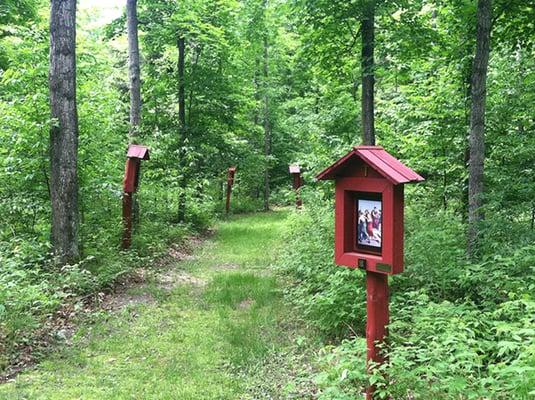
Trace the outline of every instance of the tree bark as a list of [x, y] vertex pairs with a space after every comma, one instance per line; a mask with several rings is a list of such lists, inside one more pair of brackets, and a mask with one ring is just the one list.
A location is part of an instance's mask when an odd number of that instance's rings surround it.
[[181, 130], [185, 129], [186, 121], [185, 94], [185, 40], [183, 36], [178, 38], [178, 50], [179, 54], [178, 61], [178, 75], [179, 85], [178, 89], [179, 113], [179, 121]]
[[468, 248], [468, 255], [473, 258], [477, 254], [478, 241], [480, 234], [480, 223], [484, 216], [482, 211], [484, 188], [485, 131], [486, 89], [487, 74], [490, 50], [490, 40], [492, 17], [492, 0], [478, 0], [476, 48], [472, 69], [471, 88], [471, 106], [470, 123], [469, 144], [470, 148], [469, 165]]
[[253, 82], [254, 86], [255, 109], [254, 120], [254, 125], [256, 126], [260, 124], [261, 105], [261, 89], [259, 80], [260, 68], [260, 60], [257, 56], [255, 59], [255, 66]]
[[186, 159], [185, 161], [186, 153], [185, 149], [186, 141], [186, 133], [187, 129], [186, 124], [185, 93], [185, 38], [181, 36], [177, 40], [178, 52], [178, 84], [179, 120], [179, 163], [180, 171], [178, 210], [178, 222], [185, 222], [186, 204], [186, 190], [187, 182]]
[[264, 99], [264, 119], [263, 123], [264, 131], [264, 152], [265, 160], [264, 183], [264, 210], [269, 212], [270, 182], [270, 174], [269, 157], [271, 153], [271, 131], [270, 118], [269, 95], [268, 93], [269, 87], [268, 81], [269, 77], [269, 47], [267, 35], [264, 35], [263, 42], [263, 65], [264, 91], [263, 95]]
[[140, 60], [138, 36], [137, 2], [138, 0], [127, 0], [127, 25], [128, 37], [129, 59], [130, 100], [130, 119], [129, 140], [131, 144], [138, 132], [141, 119], [141, 99], [140, 76]]
[[77, 158], [78, 142], [78, 124], [76, 98], [76, 63], [75, 48], [76, 26], [76, 0], [51, 0], [50, 32], [50, 51], [49, 84], [51, 114], [52, 122], [50, 132], [50, 162], [51, 166], [50, 183], [51, 205], [52, 212], [51, 239], [55, 255], [62, 264], [76, 262], [79, 258], [78, 230], [79, 226], [78, 205]]
[[[187, 121], [186, 125], [191, 127], [192, 121], [192, 117], [193, 113], [192, 113], [194, 102], [194, 87], [192, 83], [189, 88], [188, 103]], [[195, 78], [196, 72], [202, 50], [202, 46], [198, 45], [195, 50], [194, 55], [194, 60], [191, 66], [191, 70], [190, 75]]]
[[361, 24], [362, 45], [361, 56], [362, 92], [362, 105], [361, 109], [362, 115], [362, 141], [364, 145], [375, 145], [374, 112], [374, 88], [375, 84], [374, 69], [374, 26], [375, 0], [368, 0], [364, 6]]

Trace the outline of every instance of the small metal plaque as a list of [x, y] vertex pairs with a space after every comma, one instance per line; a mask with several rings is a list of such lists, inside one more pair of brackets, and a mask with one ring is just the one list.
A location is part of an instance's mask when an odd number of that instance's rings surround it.
[[358, 259], [358, 268], [366, 269], [367, 268], [367, 264], [366, 259]]
[[390, 273], [392, 270], [392, 269], [391, 265], [382, 263], [377, 263], [376, 266], [376, 268], [378, 271]]

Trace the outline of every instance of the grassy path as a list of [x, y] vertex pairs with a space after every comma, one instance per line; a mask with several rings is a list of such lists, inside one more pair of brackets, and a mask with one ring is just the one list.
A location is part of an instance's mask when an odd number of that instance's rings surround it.
[[152, 301], [129, 306], [113, 313], [102, 313], [95, 323], [82, 327], [75, 337], [73, 346], [60, 351], [43, 362], [36, 368], [22, 374], [13, 382], [0, 386], [0, 399], [215, 399], [306, 398], [295, 385], [291, 369], [299, 370], [304, 360], [293, 344], [300, 330], [289, 322], [291, 312], [283, 302], [279, 285], [269, 269], [280, 245], [286, 217], [285, 211], [241, 217], [219, 224], [216, 236], [199, 248], [192, 260], [177, 262], [166, 275], [176, 282], [162, 286], [157, 276], [137, 292]]

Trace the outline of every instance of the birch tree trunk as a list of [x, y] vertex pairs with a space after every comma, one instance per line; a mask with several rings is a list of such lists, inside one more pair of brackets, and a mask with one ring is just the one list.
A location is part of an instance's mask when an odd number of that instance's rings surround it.
[[364, 145], [375, 145], [374, 112], [374, 88], [375, 84], [374, 71], [374, 26], [375, 0], [368, 0], [364, 6], [361, 24], [362, 45], [361, 56], [362, 92], [362, 105], [361, 109], [362, 117], [362, 141]]
[[492, 17], [492, 0], [478, 0], [476, 48], [472, 69], [471, 86], [471, 105], [469, 143], [470, 150], [469, 161], [469, 187], [468, 210], [468, 255], [473, 258], [477, 254], [478, 241], [480, 233], [480, 223], [484, 216], [482, 211], [484, 188], [485, 131], [486, 89], [487, 74], [490, 50], [490, 40]]
[[79, 229], [78, 200], [77, 162], [78, 138], [78, 124], [76, 100], [76, 66], [75, 51], [76, 21], [76, 0], [51, 0], [50, 29], [50, 52], [49, 83], [51, 116], [52, 120], [50, 132], [50, 163], [51, 167], [50, 182], [51, 207], [52, 211], [51, 237], [54, 253], [62, 264], [74, 262], [79, 258], [78, 227]]
[[130, 119], [129, 140], [131, 144], [138, 132], [141, 119], [140, 62], [138, 35], [137, 2], [137, 0], [127, 0], [127, 24], [128, 38], [129, 60], [130, 101]]

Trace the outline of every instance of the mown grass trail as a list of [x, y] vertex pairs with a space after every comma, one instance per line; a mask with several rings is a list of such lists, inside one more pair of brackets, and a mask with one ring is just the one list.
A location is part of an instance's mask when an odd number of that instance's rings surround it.
[[262, 373], [263, 366], [271, 363], [270, 359], [291, 353], [291, 337], [298, 331], [288, 323], [290, 311], [282, 300], [279, 285], [269, 269], [281, 243], [287, 212], [281, 211], [234, 218], [219, 225], [215, 236], [200, 247], [192, 260], [177, 262], [166, 275], [179, 281], [164, 287], [158, 283], [158, 277], [135, 291], [156, 300], [145, 304], [135, 304], [114, 313], [102, 313], [95, 322], [81, 328], [70, 347], [59, 351], [35, 368], [22, 374], [13, 382], [0, 386], [0, 399], [206, 399], [286, 398], [282, 392], [295, 389], [286, 371], [288, 360], [277, 360], [278, 367], [269, 371], [273, 384], [265, 383], [265, 377], [253, 375]]

